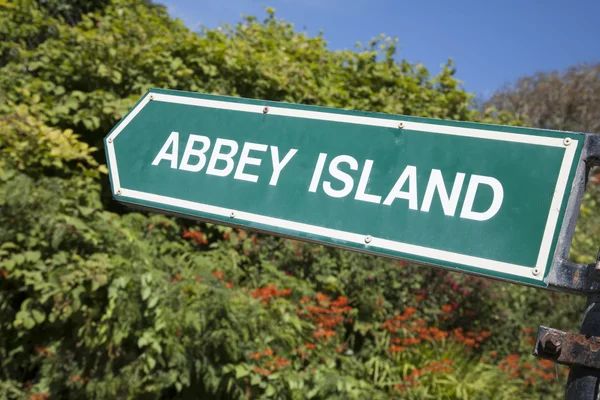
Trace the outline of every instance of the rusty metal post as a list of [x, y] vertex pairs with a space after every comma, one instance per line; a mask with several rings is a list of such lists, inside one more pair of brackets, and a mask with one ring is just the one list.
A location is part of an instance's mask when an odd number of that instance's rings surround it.
[[[573, 366], [570, 371], [565, 394], [565, 400], [599, 400], [600, 370], [578, 366]], [[588, 303], [584, 315], [580, 331], [580, 333], [589, 336], [600, 337], [600, 295], [596, 294], [588, 295]]]

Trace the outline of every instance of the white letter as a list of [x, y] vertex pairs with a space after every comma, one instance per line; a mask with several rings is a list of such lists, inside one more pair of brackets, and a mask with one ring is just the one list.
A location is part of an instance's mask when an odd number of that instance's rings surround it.
[[370, 175], [373, 163], [373, 160], [366, 160], [359, 182], [356, 195], [355, 194], [355, 199], [370, 202], [379, 204], [381, 201], [381, 196], [369, 194], [365, 193], [366, 188]]
[[274, 146], [270, 146], [271, 150], [272, 159], [273, 167], [273, 172], [269, 184], [274, 186], [277, 184], [279, 176], [282, 170], [296, 153], [299, 150], [295, 149], [291, 149], [286, 155], [283, 160], [279, 161], [278, 147]]
[[311, 181], [309, 189], [310, 192], [316, 192], [317, 187], [320, 180], [325, 161], [326, 161], [327, 155], [326, 153], [320, 153], [318, 159]]
[[[157, 165], [163, 160], [171, 160], [171, 168], [175, 169], [177, 168], [178, 152], [178, 132], [172, 132], [167, 140], [152, 163], [152, 165]], [[172, 145], [173, 147], [172, 154], [167, 152]]]
[[352, 177], [348, 174], [339, 170], [337, 166], [341, 163], [347, 163], [353, 171], [358, 169], [358, 163], [353, 157], [345, 155], [341, 155], [334, 158], [330, 164], [329, 169], [329, 173], [335, 178], [343, 182], [345, 186], [339, 190], [332, 189], [330, 181], [323, 181], [323, 188], [326, 194], [331, 197], [338, 198], [345, 197], [352, 191], [354, 184]]
[[[501, 184], [496, 178], [476, 175], [472, 175], [468, 187], [460, 217], [460, 218], [464, 218], [479, 221], [484, 221], [492, 218], [499, 210], [503, 201], [503, 188]], [[471, 210], [473, 206], [477, 189], [479, 184], [484, 184], [490, 186], [493, 191], [493, 198], [492, 203], [487, 211], [483, 212], [476, 212]]]
[[[385, 205], [391, 205], [396, 198], [407, 199], [409, 202], [409, 208], [413, 210], [418, 210], [417, 197], [417, 177], [416, 175], [417, 171], [415, 166], [408, 165], [404, 170], [393, 187], [383, 203]], [[408, 192], [399, 191], [405, 184], [406, 180], [409, 180], [409, 188]]]
[[244, 173], [243, 170], [246, 164], [254, 165], [259, 166], [262, 160], [257, 158], [250, 157], [249, 152], [253, 150], [260, 151], [266, 151], [269, 146], [262, 144], [258, 144], [246, 142], [242, 150], [236, 171], [233, 179], [243, 180], [253, 182], [257, 182], [259, 176]]
[[[236, 154], [238, 149], [238, 145], [236, 141], [225, 139], [217, 138], [206, 173], [207, 174], [218, 176], [225, 176], [229, 175], [232, 171], [234, 167], [234, 163], [232, 157]], [[221, 170], [216, 169], [215, 166], [218, 160], [224, 160], [227, 164], [225, 168]], [[222, 146], [226, 146], [230, 147], [231, 151], [226, 154], [220, 152]]]
[[421, 211], [429, 212], [435, 190], [437, 188], [444, 214], [448, 216], [454, 216], [464, 180], [465, 174], [463, 173], [457, 173], [452, 189], [451, 195], [448, 196], [441, 172], [440, 170], [432, 169], [422, 205]]
[[[185, 148], [182, 160], [178, 169], [187, 171], [196, 172], [200, 171], [204, 166], [206, 162], [206, 158], [205, 154], [210, 146], [210, 139], [205, 136], [190, 134], [188, 141]], [[195, 156], [199, 158], [198, 162], [194, 165], [189, 165], [189, 159], [191, 156]], [[201, 142], [202, 144], [201, 149], [193, 149], [195, 142]]]

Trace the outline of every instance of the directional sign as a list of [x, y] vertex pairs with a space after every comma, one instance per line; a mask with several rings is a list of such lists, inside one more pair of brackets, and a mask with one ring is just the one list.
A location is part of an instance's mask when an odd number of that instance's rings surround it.
[[572, 133], [398, 116], [163, 90], [150, 90], [105, 139], [112, 189], [116, 200], [152, 210], [256, 230], [394, 258], [400, 258], [543, 287], [546, 285], [586, 136]]

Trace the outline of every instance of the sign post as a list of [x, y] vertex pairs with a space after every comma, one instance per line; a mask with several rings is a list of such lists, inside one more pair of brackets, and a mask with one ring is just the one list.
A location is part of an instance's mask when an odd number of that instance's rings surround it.
[[[600, 159], [600, 141], [595, 135], [399, 116], [153, 89], [115, 126], [105, 139], [112, 193], [117, 201], [139, 208], [245, 228], [346, 249], [426, 264], [517, 283], [581, 294], [600, 292], [594, 265], [576, 265], [567, 260], [589, 168]], [[582, 358], [575, 360], [559, 350], [572, 335], [540, 327], [535, 355], [583, 368], [573, 375], [572, 381], [580, 380], [581, 371], [600, 367], [590, 362], [590, 346], [582, 350]], [[588, 335], [600, 333], [598, 323], [594, 322], [591, 329], [584, 329]]]

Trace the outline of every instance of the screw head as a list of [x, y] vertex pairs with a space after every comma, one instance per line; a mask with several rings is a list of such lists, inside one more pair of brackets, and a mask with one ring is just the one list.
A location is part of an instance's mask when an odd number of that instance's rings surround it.
[[539, 268], [535, 268], [532, 270], [532, 274], [535, 276], [539, 275], [541, 271]]
[[108, 143], [112, 143], [113, 139], [112, 138], [108, 138]]
[[149, 100], [153, 100], [154, 98], [153, 94], [150, 94], [149, 96]]
[[235, 218], [235, 213], [233, 210], [230, 214], [230, 218]]
[[367, 244], [371, 242], [372, 241], [372, 237], [369, 235], [367, 235], [364, 239], [365, 243], [367, 243]]
[[564, 138], [563, 143], [565, 146], [569, 146], [572, 142], [572, 139], [570, 138]]
[[547, 354], [551, 355], [555, 355], [559, 353], [563, 345], [563, 341], [561, 337], [555, 333], [551, 332], [547, 332], [542, 338], [540, 343], [543, 351]]
[[403, 129], [405, 126], [404, 122], [399, 122], [398, 124], [398, 128]]
[[266, 107], [263, 108], [263, 114], [267, 114], [269, 111], [269, 107], [264, 106]]
[[121, 195], [122, 193], [120, 189], [119, 189], [116, 191], [116, 195]]

